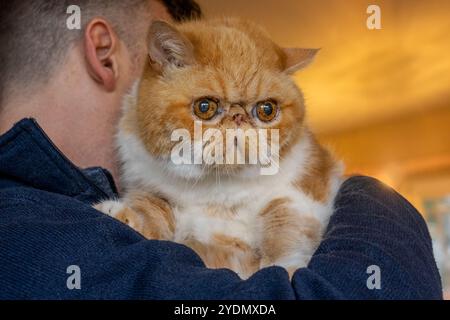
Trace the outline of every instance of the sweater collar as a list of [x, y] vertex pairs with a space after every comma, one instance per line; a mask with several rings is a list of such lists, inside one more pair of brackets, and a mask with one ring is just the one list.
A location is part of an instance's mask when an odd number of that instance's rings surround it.
[[23, 186], [74, 197], [82, 201], [90, 203], [117, 196], [117, 191], [110, 173], [100, 168], [93, 168], [82, 170], [69, 161], [57, 148], [34, 119], [24, 119], [19, 122], [11, 129], [0, 137], [0, 187]]

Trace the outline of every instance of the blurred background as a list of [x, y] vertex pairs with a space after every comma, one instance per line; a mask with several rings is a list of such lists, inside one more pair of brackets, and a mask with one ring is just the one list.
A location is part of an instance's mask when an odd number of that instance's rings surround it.
[[[351, 0], [198, 0], [207, 17], [222, 16], [241, 16], [262, 24], [278, 44], [288, 47], [305, 47], [322, 48], [314, 64], [297, 75], [296, 79], [306, 98], [309, 123], [322, 142], [331, 147], [346, 164], [348, 175], [357, 173], [373, 176], [396, 189], [420, 211], [427, 221], [432, 235], [435, 254], [445, 288], [446, 297], [450, 299], [450, 15], [450, 0], [379, 0], [375, 1]], [[369, 30], [366, 25], [368, 5], [377, 4], [381, 9], [381, 30]]]

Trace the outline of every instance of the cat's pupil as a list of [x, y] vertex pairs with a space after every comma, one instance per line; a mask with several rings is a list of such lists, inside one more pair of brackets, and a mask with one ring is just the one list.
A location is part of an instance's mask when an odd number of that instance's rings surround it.
[[263, 110], [265, 114], [265, 115], [270, 116], [273, 112], [273, 107], [272, 105], [267, 103], [263, 105]]
[[199, 108], [200, 112], [204, 113], [208, 112], [208, 111], [210, 107], [210, 105], [208, 101], [202, 101], [200, 104]]

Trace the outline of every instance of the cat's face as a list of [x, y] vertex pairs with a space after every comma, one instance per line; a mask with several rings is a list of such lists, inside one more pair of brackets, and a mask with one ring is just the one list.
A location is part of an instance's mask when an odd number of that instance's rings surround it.
[[[316, 51], [311, 49], [281, 49], [254, 25], [238, 20], [218, 20], [207, 22], [191, 22], [174, 28], [162, 22], [155, 23], [150, 34], [150, 62], [141, 83], [136, 117], [140, 136], [150, 154], [154, 157], [172, 162], [175, 147], [180, 145], [180, 140], [173, 141], [173, 133], [178, 129], [184, 129], [183, 133], [189, 133], [191, 139], [192, 160], [194, 156], [194, 141], [198, 141], [200, 124], [202, 133], [211, 128], [214, 138], [203, 137], [203, 154], [215, 157], [218, 152], [222, 153], [222, 163], [182, 164], [168, 166], [177, 173], [195, 178], [210, 174], [258, 174], [257, 166], [264, 166], [258, 157], [258, 164], [249, 164], [250, 149], [254, 143], [267, 143], [269, 150], [276, 141], [272, 129], [278, 132], [279, 151], [272, 150], [271, 157], [275, 156], [282, 160], [294, 145], [298, 143], [302, 137], [305, 115], [302, 95], [289, 75], [303, 67], [311, 61]], [[258, 140], [244, 139], [245, 143], [239, 144], [236, 138], [230, 143], [233, 132], [238, 133], [258, 134]], [[236, 153], [245, 154], [245, 164], [227, 161], [232, 145]], [[267, 139], [263, 141], [258, 129], [266, 129]], [[217, 143], [221, 144], [223, 148], [217, 148]]]

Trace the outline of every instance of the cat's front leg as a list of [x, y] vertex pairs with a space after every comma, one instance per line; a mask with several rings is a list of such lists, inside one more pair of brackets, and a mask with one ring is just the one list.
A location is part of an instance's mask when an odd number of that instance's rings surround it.
[[288, 198], [273, 199], [260, 214], [262, 242], [260, 247], [261, 251], [261, 268], [275, 265], [283, 267], [287, 270], [291, 278], [297, 269], [307, 266], [320, 241], [322, 230], [322, 226], [319, 220], [311, 215], [300, 213], [290, 206], [290, 202]]
[[128, 225], [149, 239], [166, 240], [173, 240], [175, 225], [172, 210], [169, 204], [164, 200], [147, 193], [135, 193], [130, 195], [124, 200], [108, 200], [95, 205], [94, 208], [106, 214], [111, 216]]

